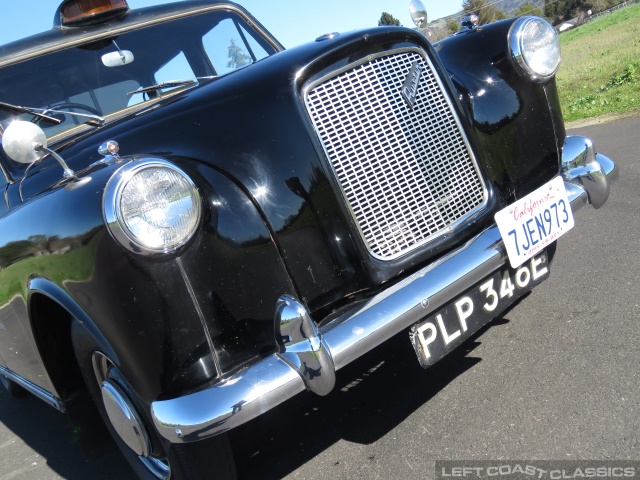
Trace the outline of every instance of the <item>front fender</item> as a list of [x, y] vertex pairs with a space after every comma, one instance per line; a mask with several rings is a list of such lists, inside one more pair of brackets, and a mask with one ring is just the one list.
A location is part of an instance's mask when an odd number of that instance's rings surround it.
[[[7, 297], [26, 305], [29, 294], [43, 293], [91, 328], [141, 398], [148, 402], [164, 395], [180, 394], [224, 376], [259, 356], [277, 350], [273, 319], [277, 300], [283, 293], [296, 293], [270, 231], [252, 200], [226, 175], [195, 161], [173, 158], [192, 177], [203, 197], [203, 217], [198, 231], [187, 247], [173, 255], [152, 259], [129, 252], [112, 238], [104, 225], [102, 213], [102, 195], [108, 179], [118, 174], [118, 165], [102, 167], [90, 172], [92, 181], [76, 190], [55, 189], [33, 198], [3, 218], [3, 232], [0, 252], [4, 267], [0, 272], [0, 283], [16, 287]], [[19, 365], [40, 360], [35, 352], [9, 368], [19, 374], [25, 371]], [[31, 333], [31, 321], [25, 307], [15, 321]], [[16, 254], [16, 244], [27, 246], [26, 254]], [[56, 230], [57, 225], [65, 225], [65, 232]]]
[[461, 102], [466, 109], [493, 180], [507, 198], [515, 194], [516, 198], [534, 190], [560, 172], [560, 154], [566, 133], [564, 127], [554, 78], [544, 83], [537, 83], [519, 74], [512, 61], [508, 41], [510, 29], [516, 19], [509, 19], [482, 26], [438, 42], [435, 47], [458, 92]]

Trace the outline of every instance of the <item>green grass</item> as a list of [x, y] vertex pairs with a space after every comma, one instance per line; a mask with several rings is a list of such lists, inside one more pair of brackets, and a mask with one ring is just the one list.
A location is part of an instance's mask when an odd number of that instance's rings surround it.
[[565, 121], [582, 120], [603, 115], [623, 114], [635, 111], [640, 112], [640, 21], [640, 4], [635, 4], [561, 34], [560, 38], [563, 62], [557, 77], [561, 103]]

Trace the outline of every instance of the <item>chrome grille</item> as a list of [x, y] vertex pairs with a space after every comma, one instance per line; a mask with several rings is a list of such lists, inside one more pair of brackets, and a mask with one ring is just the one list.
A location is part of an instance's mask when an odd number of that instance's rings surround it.
[[[346, 200], [366, 245], [373, 256], [386, 260], [395, 258], [447, 232], [483, 205], [486, 200], [486, 191], [471, 152], [429, 59], [415, 48], [381, 56], [347, 67], [309, 87], [305, 96], [306, 106]], [[416, 95], [413, 109], [401, 94], [402, 87], [416, 61], [423, 69]]]

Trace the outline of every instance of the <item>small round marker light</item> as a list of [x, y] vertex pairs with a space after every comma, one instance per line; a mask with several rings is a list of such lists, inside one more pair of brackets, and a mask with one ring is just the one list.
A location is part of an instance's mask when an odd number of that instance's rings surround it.
[[119, 149], [119, 145], [115, 140], [110, 140], [100, 145], [98, 151], [100, 155], [106, 156], [110, 155], [113, 156], [117, 156]]

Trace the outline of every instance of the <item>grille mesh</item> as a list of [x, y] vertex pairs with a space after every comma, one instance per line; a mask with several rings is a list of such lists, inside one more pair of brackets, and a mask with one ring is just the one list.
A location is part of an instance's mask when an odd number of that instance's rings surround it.
[[[342, 72], [311, 88], [306, 97], [306, 106], [346, 199], [371, 254], [380, 259], [394, 258], [428, 241], [482, 205], [485, 199], [485, 190], [455, 119], [430, 63], [418, 52], [411, 50], [379, 57]], [[423, 67], [414, 109], [408, 106], [401, 93], [402, 86], [416, 61]]]

